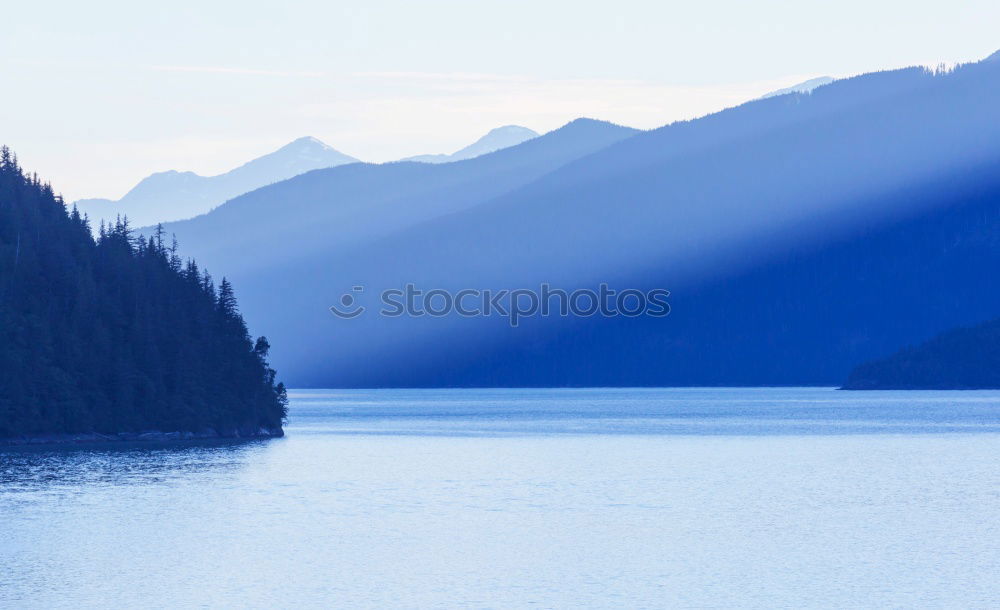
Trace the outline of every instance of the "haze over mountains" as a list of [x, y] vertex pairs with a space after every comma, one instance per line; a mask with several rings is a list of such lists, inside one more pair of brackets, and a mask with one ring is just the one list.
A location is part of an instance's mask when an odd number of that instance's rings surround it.
[[313, 137], [302, 137], [271, 153], [255, 159], [226, 173], [214, 176], [202, 176], [189, 171], [181, 172], [173, 170], [154, 174], [144, 179], [119, 200], [97, 199], [86, 199], [75, 202], [81, 214], [88, 214], [94, 227], [102, 219], [113, 221], [117, 215], [127, 215], [132, 225], [137, 226], [188, 218], [201, 214], [236, 196], [256, 189], [312, 170], [357, 162], [355, 158], [345, 155]]
[[795, 85], [777, 90], [761, 96], [761, 99], [764, 99], [792, 93], [808, 93], [821, 86], [829, 84], [835, 80], [832, 77], [826, 76], [811, 79]]
[[538, 136], [537, 132], [527, 128], [515, 125], [507, 125], [492, 130], [474, 143], [451, 154], [426, 154], [402, 159], [402, 161], [411, 161], [429, 163], [445, 163], [473, 158], [522, 143]]
[[[156, 173], [142, 180], [120, 200], [97, 199], [83, 199], [75, 202], [82, 215], [86, 213], [95, 229], [102, 219], [109, 225], [119, 216], [128, 216], [131, 226], [143, 226], [191, 218], [207, 212], [228, 200], [261, 187], [315, 170], [358, 162], [356, 158], [344, 154], [313, 137], [302, 137], [273, 152], [253, 160], [235, 169], [220, 175], [207, 177], [189, 171], [181, 172], [174, 170]], [[494, 129], [472, 144], [452, 154], [422, 155], [403, 160], [427, 163], [445, 163], [469, 159], [515, 145], [536, 137], [537, 133], [524, 127], [509, 125]]]
[[[806, 94], [792, 93], [755, 101], [704, 118], [643, 132], [582, 120], [517, 146], [467, 161], [439, 165], [400, 163], [379, 166], [356, 164], [314, 172], [241, 196], [203, 217], [166, 227], [210, 269], [235, 279], [249, 324], [273, 338], [275, 362], [297, 386], [572, 385], [691, 385], [840, 384], [854, 366], [950, 328], [995, 317], [1000, 308], [1000, 289], [990, 280], [1000, 262], [1000, 173], [1000, 62], [984, 61], [941, 74], [915, 67], [840, 80]], [[513, 330], [504, 318], [384, 318], [371, 311], [351, 321], [334, 318], [327, 309], [354, 286], [364, 286], [363, 304], [377, 311], [379, 292], [412, 283], [423, 289], [537, 288], [542, 281], [567, 290], [606, 282], [617, 288], [661, 287], [671, 290], [672, 315], [665, 318], [531, 318]]]
[[[322, 253], [332, 248], [340, 250], [413, 224], [466, 209], [518, 188], [571, 161], [639, 132], [635, 129], [582, 118], [549, 133], [516, 146], [468, 160], [444, 164], [397, 162], [379, 165], [360, 163], [311, 172], [243, 195], [203, 216], [164, 225], [165, 230], [191, 242], [185, 249], [206, 266], [233, 276], [304, 257], [308, 252]], [[255, 253], [254, 257], [233, 257], [236, 250]]]

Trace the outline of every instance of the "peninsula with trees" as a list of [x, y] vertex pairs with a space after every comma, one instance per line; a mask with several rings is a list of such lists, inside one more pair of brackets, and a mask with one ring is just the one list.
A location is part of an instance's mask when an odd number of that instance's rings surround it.
[[280, 437], [287, 412], [286, 390], [267, 363], [269, 344], [264, 337], [253, 340], [239, 311], [233, 288], [225, 278], [218, 284], [192, 260], [182, 261], [176, 242], [167, 243], [162, 230], [146, 239], [135, 236], [124, 219], [100, 228], [96, 239], [86, 217], [66, 207], [50, 185], [23, 171], [13, 153], [5, 147], [0, 150], [0, 443], [101, 440]]

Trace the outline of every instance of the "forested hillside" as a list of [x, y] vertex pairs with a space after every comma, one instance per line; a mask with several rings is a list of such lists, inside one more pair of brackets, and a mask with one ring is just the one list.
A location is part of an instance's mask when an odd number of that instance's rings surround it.
[[957, 328], [941, 334], [920, 345], [907, 347], [889, 357], [863, 364], [854, 369], [843, 388], [855, 390], [904, 389], [991, 389], [1000, 388], [1000, 318], [976, 326]]
[[285, 389], [267, 363], [268, 342], [262, 337], [253, 342], [238, 309], [231, 285], [224, 278], [217, 290], [210, 276], [191, 261], [183, 265], [175, 243], [166, 244], [162, 233], [145, 240], [133, 236], [126, 221], [101, 229], [98, 240], [93, 238], [87, 221], [75, 209], [69, 214], [50, 186], [23, 172], [8, 148], [0, 151], [0, 438], [27, 435], [94, 432], [188, 431], [207, 436], [279, 436], [286, 411]]

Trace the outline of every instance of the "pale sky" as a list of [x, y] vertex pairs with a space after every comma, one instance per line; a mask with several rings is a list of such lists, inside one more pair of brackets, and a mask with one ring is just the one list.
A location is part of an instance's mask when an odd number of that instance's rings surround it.
[[507, 0], [198, 1], [178, 0], [157, 4], [135, 1], [38, 1], [5, 3], [0, 11], [0, 141], [13, 147], [25, 167], [41, 174], [70, 200], [82, 197], [119, 197], [144, 176], [167, 168], [217, 174], [307, 134], [362, 160], [383, 161], [415, 154], [455, 151], [497, 125], [518, 124], [543, 132], [585, 115], [646, 129], [711, 112], [818, 75], [841, 76], [908, 65], [979, 60], [1000, 48], [1000, 2], [993, 0], [962, 2], [878, 0], [803, 1]]

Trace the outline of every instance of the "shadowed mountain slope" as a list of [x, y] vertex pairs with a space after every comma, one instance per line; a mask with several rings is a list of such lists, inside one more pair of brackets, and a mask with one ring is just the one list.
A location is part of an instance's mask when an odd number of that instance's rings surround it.
[[851, 373], [843, 389], [863, 390], [906, 389], [1000, 389], [1000, 320], [993, 320], [976, 326], [959, 328], [945, 332], [917, 346], [907, 347], [889, 357], [859, 365]]
[[[995, 268], [996, 167], [1000, 166], [1000, 63], [982, 62], [940, 74], [917, 68], [871, 74], [835, 82], [806, 94], [783, 95], [626, 138], [527, 176], [520, 170], [483, 175], [461, 167], [481, 160], [438, 166], [403, 164], [392, 166], [353, 166], [317, 172], [248, 195], [222, 207], [231, 220], [208, 229], [209, 216], [175, 226], [184, 246], [211, 253], [211, 268], [233, 274], [242, 287], [247, 317], [276, 338], [275, 359], [297, 386], [838, 384], [855, 364], [947, 327], [989, 318], [1000, 299], [986, 279]], [[337, 319], [326, 310], [354, 285], [365, 286], [362, 303], [377, 312], [379, 292], [412, 283], [422, 288], [537, 288], [542, 281], [567, 290], [607, 282], [616, 288], [659, 287], [671, 290], [672, 315], [665, 318], [532, 318], [513, 329], [501, 318], [422, 317]], [[247, 240], [263, 210], [285, 205], [290, 220], [279, 220], [269, 233]], [[372, 172], [349, 190], [337, 186], [351, 172]], [[465, 171], [476, 174], [475, 189], [454, 187]], [[482, 160], [544, 142], [544, 136]], [[337, 213], [312, 214], [326, 205]]]

